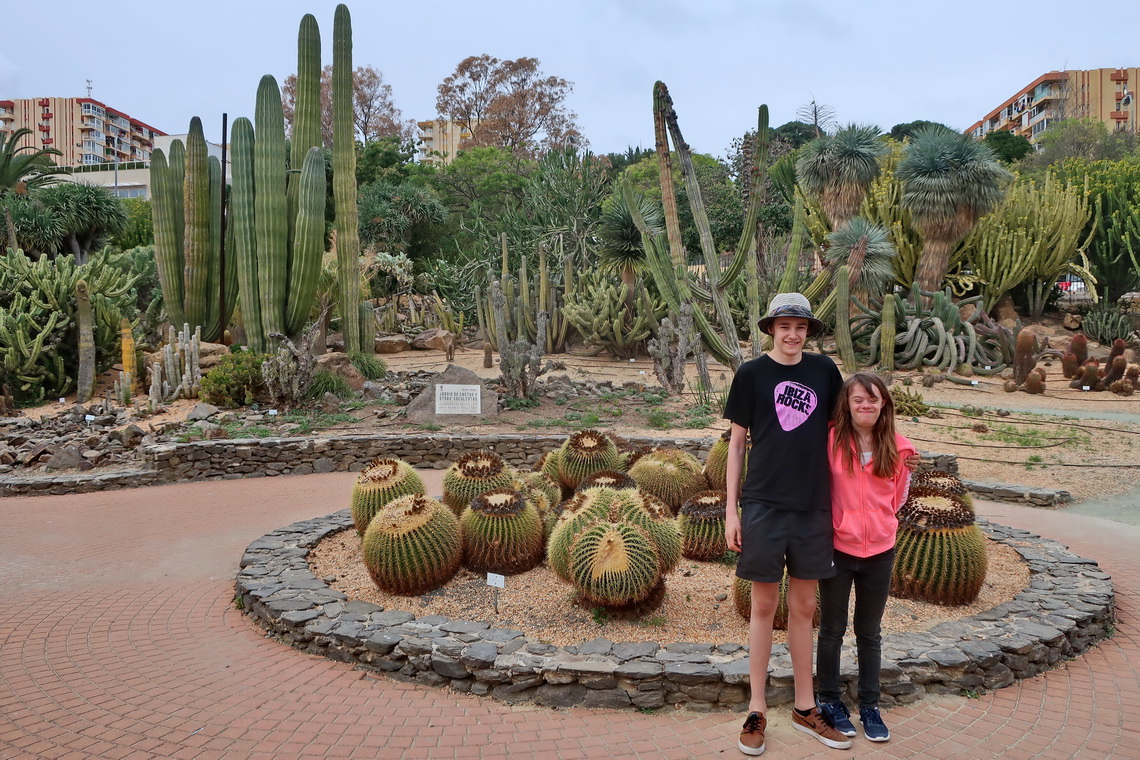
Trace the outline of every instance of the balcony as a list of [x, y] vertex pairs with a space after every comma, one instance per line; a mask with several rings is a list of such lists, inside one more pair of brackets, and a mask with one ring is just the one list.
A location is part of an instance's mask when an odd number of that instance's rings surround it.
[[38, 105], [41, 107], [48, 107], [49, 105], [49, 100], [46, 98], [44, 98], [39, 101]]
[[1111, 111], [1110, 114], [1110, 118], [1120, 121], [1127, 120], [1129, 117], [1129, 111]]
[[1121, 70], [1115, 70], [1110, 76], [1110, 80], [1114, 82], [1128, 82], [1128, 74], [1127, 70]]
[[44, 120], [49, 120], [53, 118], [53, 113], [51, 112], [46, 112], [42, 114], [41, 118]]
[[46, 124], [39, 124], [38, 127], [39, 131], [43, 132], [47, 132], [50, 131], [50, 126]]

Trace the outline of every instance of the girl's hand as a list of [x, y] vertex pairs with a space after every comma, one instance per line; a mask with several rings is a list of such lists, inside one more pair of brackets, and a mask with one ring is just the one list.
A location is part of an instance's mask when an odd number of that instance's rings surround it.
[[[733, 518], [726, 519], [725, 532], [726, 544], [728, 549], [737, 552], [741, 552], [741, 524], [739, 518], [734, 516]], [[731, 511], [735, 514], [735, 509]]]
[[904, 460], [905, 465], [911, 473], [916, 472], [921, 461], [921, 456], [918, 454], [913, 454]]

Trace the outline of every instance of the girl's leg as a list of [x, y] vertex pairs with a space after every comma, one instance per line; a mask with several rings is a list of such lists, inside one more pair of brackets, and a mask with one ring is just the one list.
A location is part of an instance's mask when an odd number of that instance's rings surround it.
[[788, 604], [788, 644], [792, 662], [795, 694], [795, 707], [801, 710], [810, 710], [816, 706], [813, 684], [812, 669], [813, 634], [812, 625], [816, 604], [816, 581], [789, 577], [787, 600]]
[[772, 633], [774, 617], [778, 601], [779, 583], [752, 582], [749, 633], [749, 667], [751, 696], [748, 711], [766, 714], [766, 687], [769, 661], [772, 645]]
[[820, 625], [818, 635], [816, 670], [819, 686], [819, 701], [827, 703], [841, 701], [842, 694], [840, 686], [840, 663], [843, 638], [847, 626], [849, 601], [855, 571], [848, 555], [835, 551], [836, 576], [819, 581], [820, 615]]
[[857, 644], [859, 679], [858, 694], [860, 707], [873, 707], [878, 705], [880, 696], [881, 644], [881, 624], [889, 593], [893, 567], [894, 549], [859, 561], [854, 576], [855, 599], [853, 625]]

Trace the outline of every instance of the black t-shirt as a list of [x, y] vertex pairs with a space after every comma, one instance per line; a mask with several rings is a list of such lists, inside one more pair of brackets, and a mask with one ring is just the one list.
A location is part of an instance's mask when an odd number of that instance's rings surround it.
[[741, 501], [755, 501], [778, 509], [802, 511], [830, 509], [830, 477], [827, 452], [828, 423], [843, 380], [834, 362], [825, 356], [805, 352], [797, 364], [789, 366], [778, 363], [766, 355], [744, 363], [735, 374], [724, 411], [725, 418], [750, 430], [752, 440]]

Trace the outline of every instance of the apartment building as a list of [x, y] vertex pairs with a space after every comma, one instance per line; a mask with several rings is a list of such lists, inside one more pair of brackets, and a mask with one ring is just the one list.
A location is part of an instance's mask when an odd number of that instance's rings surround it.
[[1134, 98], [1136, 89], [1140, 84], [1140, 68], [1051, 71], [1038, 77], [968, 128], [966, 132], [980, 139], [991, 131], [1005, 130], [1025, 137], [1034, 144], [1055, 120], [1067, 118], [1093, 118], [1116, 130], [1137, 131], [1137, 105]]
[[417, 122], [420, 140], [418, 158], [419, 162], [441, 166], [450, 164], [464, 144], [472, 136], [468, 130], [452, 120], [437, 120]]
[[21, 128], [31, 129], [33, 134], [24, 138], [20, 145], [57, 149], [63, 154], [55, 159], [60, 166], [91, 166], [105, 163], [148, 162], [157, 136], [166, 134], [142, 121], [92, 98], [40, 98], [0, 100], [0, 130], [11, 132]]

